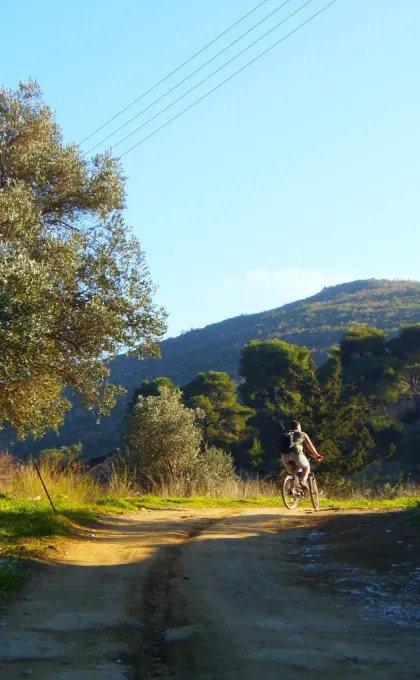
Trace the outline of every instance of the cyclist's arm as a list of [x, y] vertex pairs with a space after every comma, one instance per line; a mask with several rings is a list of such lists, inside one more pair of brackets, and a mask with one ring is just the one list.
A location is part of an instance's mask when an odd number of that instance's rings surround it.
[[322, 456], [317, 452], [308, 435], [306, 435], [306, 444], [309, 450], [312, 454], [317, 460], [322, 459]]

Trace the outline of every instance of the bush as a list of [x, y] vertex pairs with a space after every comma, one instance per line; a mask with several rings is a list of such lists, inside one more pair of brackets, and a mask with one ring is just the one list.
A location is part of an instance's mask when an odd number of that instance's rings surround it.
[[194, 490], [195, 493], [218, 496], [225, 495], [231, 490], [232, 485], [237, 486], [239, 479], [235, 473], [233, 457], [224, 451], [215, 447], [211, 447], [204, 453], [200, 455], [196, 463], [195, 469]]
[[129, 448], [127, 460], [130, 466], [136, 469], [140, 481], [152, 490], [168, 484], [177, 493], [185, 491], [186, 485], [193, 480], [195, 467], [200, 453], [202, 435], [198, 425], [198, 414], [196, 410], [186, 408], [181, 401], [181, 393], [179, 389], [172, 390], [161, 386], [159, 396], [140, 397], [127, 419], [125, 438]]
[[75, 470], [81, 466], [79, 460], [83, 452], [83, 446], [81, 442], [70, 446], [64, 446], [60, 448], [51, 448], [42, 450], [39, 457], [41, 465], [50, 465], [51, 467], [55, 467], [59, 470]]

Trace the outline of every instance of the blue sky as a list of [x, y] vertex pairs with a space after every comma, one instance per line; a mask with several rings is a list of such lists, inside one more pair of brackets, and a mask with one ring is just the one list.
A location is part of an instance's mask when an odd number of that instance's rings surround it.
[[[420, 105], [420, 44], [418, 38], [420, 2], [416, 0], [339, 0], [329, 9], [266, 56], [124, 158], [127, 182], [127, 218], [143, 244], [154, 281], [159, 287], [156, 299], [170, 311], [169, 335], [239, 314], [265, 310], [315, 293], [325, 285], [369, 277], [420, 279], [419, 265]], [[10, 87], [31, 75], [39, 80], [46, 102], [54, 109], [67, 141], [81, 140], [257, 4], [257, 0], [119, 0], [72, 0], [71, 4], [49, 0], [21, 0], [2, 8], [0, 38], [4, 55], [1, 83]], [[116, 149], [121, 153], [329, 2], [314, 0], [307, 7], [230, 66]], [[116, 128], [282, 3], [271, 0], [198, 59], [114, 122]], [[179, 95], [306, 1], [291, 0], [281, 11], [177, 91]], [[87, 150], [113, 129], [111, 125], [83, 146]], [[147, 119], [147, 114], [115, 137], [115, 142]]]

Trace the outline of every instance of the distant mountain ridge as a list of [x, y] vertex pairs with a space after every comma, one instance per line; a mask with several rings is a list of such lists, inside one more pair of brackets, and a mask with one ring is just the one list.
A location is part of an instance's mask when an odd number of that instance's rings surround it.
[[[311, 297], [268, 311], [235, 317], [202, 328], [189, 331], [177, 337], [161, 342], [162, 358], [140, 361], [134, 357], [120, 356], [111, 363], [111, 381], [125, 386], [128, 400], [135, 388], [139, 386], [142, 380], [162, 376], [170, 377], [176, 385], [182, 386], [199, 372], [210, 370], [225, 371], [233, 377], [237, 376], [239, 358], [242, 346], [253, 339], [279, 338], [289, 342], [307, 346], [313, 351], [315, 360], [319, 362], [325, 358], [331, 345], [339, 341], [342, 334], [349, 326], [364, 324], [376, 326], [391, 334], [397, 333], [401, 325], [420, 322], [420, 283], [411, 281], [396, 281], [369, 279], [328, 287]], [[17, 452], [36, 452], [47, 447], [83, 442], [86, 456], [99, 455], [118, 446], [126, 407], [126, 400], [120, 400], [110, 416], [97, 425], [91, 413], [76, 405], [68, 415], [58, 437], [50, 433], [39, 442], [15, 446]], [[3, 445], [7, 443], [3, 437]]]

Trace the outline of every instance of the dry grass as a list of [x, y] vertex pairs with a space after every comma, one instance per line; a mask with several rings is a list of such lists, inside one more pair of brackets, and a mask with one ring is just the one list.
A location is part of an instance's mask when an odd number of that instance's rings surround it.
[[[81, 503], [86, 504], [93, 503], [101, 493], [99, 483], [94, 479], [76, 468], [63, 471], [53, 461], [39, 466], [44, 482], [51, 495], [57, 500], [65, 500], [71, 503]], [[17, 463], [11, 464], [7, 486], [2, 489], [13, 497], [18, 499], [37, 500], [45, 496], [41, 483], [34, 467], [31, 463]]]
[[[64, 502], [68, 505], [90, 505], [102, 498], [122, 499], [140, 497], [151, 493], [156, 497], [164, 498], [173, 497], [181, 498], [204, 497], [241, 501], [252, 498], [274, 498], [279, 496], [280, 490], [278, 482], [263, 479], [234, 477], [217, 484], [210, 481], [205, 484], [195, 483], [181, 478], [171, 485], [165, 484], [151, 488], [143, 488], [137, 484], [135, 474], [124, 466], [109, 464], [99, 474], [85, 472], [81, 466], [76, 463], [64, 469], [58, 463], [51, 460], [44, 460], [39, 463], [40, 470], [46, 486], [54, 502]], [[17, 462], [9, 453], [2, 453], [0, 457], [0, 492], [7, 493], [13, 498], [25, 500], [44, 500], [45, 494], [32, 462]]]
[[[225, 499], [241, 502], [257, 498], [258, 502], [278, 498], [281, 494], [279, 480], [240, 477], [230, 478], [224, 483], [200, 485], [179, 479], [174, 485], [164, 485], [151, 489], [142, 488], [136, 483], [135, 474], [121, 465], [116, 466], [109, 464], [99, 480], [97, 475], [84, 471], [80, 465], [75, 463], [64, 469], [57, 463], [51, 460], [40, 462], [41, 475], [52, 498], [58, 504], [63, 503], [67, 506], [83, 506], [94, 505], [101, 499], [125, 499], [142, 497], [152, 493], [155, 498], [199, 498]], [[17, 462], [8, 452], [0, 454], [0, 492], [16, 499], [38, 501], [45, 498], [45, 494], [32, 462]], [[404, 484], [399, 481], [393, 485], [387, 484], [372, 489], [349, 484], [344, 488], [321, 487], [322, 497], [330, 499], [357, 503], [393, 500], [397, 498], [420, 498], [420, 486], [408, 483]]]
[[269, 498], [278, 496], [280, 492], [280, 488], [279, 483], [271, 480], [244, 478], [243, 479], [238, 476], [234, 479], [229, 479], [223, 483], [213, 484], [211, 482], [204, 485], [199, 483], [193, 483], [180, 480], [172, 484], [164, 484], [154, 487], [150, 490], [139, 488], [136, 489], [136, 495], [142, 495], [151, 491], [154, 496], [163, 498], [172, 497], [203, 497], [207, 496], [213, 498], [228, 498], [232, 500], [242, 500], [255, 497], [264, 497]]

